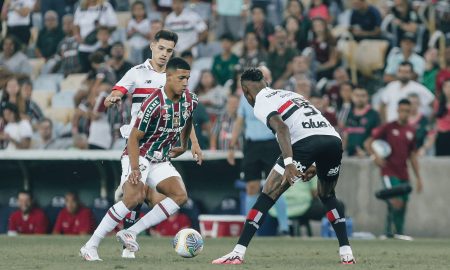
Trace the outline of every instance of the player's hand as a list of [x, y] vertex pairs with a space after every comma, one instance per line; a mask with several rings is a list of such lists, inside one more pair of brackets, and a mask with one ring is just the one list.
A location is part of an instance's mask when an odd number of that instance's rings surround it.
[[196, 161], [198, 165], [201, 165], [203, 161], [203, 154], [199, 144], [197, 143], [193, 143], [191, 147], [191, 152], [193, 157]]
[[421, 178], [417, 178], [416, 183], [416, 187], [417, 193], [421, 193], [423, 190], [423, 183]]
[[141, 178], [141, 173], [139, 169], [136, 169], [132, 170], [128, 177], [128, 180], [130, 183], [135, 185], [139, 183]]
[[174, 147], [174, 149], [173, 147], [169, 153], [170, 158], [175, 158], [183, 154], [186, 150], [186, 148], [182, 147]]
[[119, 105], [121, 101], [121, 97], [117, 96], [108, 96], [105, 100], [105, 104], [103, 104], [107, 107], [110, 107], [114, 105]]
[[285, 171], [283, 176], [281, 185], [283, 186], [286, 181], [288, 181], [290, 185], [292, 185], [301, 178], [302, 178], [302, 173], [298, 171], [296, 166], [294, 164], [290, 164], [286, 166], [285, 167]]
[[230, 149], [227, 154], [227, 162], [232, 166], [236, 165], [235, 164], [235, 151], [232, 149]]
[[375, 164], [381, 168], [383, 168], [385, 166], [386, 162], [385, 160], [377, 156], [375, 156], [374, 159]]
[[303, 173], [302, 174], [302, 180], [303, 182], [307, 182], [311, 180], [316, 174], [316, 166], [312, 165]]

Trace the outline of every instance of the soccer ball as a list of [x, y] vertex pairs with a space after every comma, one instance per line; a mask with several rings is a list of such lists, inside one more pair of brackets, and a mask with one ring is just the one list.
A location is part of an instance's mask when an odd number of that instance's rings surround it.
[[181, 256], [185, 258], [191, 258], [196, 256], [203, 250], [203, 246], [204, 242], [202, 237], [196, 230], [188, 228], [189, 229], [183, 229], [179, 231], [176, 235], [173, 240], [173, 247], [176, 253]]
[[381, 158], [384, 159], [388, 157], [391, 153], [392, 151], [391, 147], [386, 141], [382, 140], [374, 140], [372, 143], [372, 148], [377, 155]]

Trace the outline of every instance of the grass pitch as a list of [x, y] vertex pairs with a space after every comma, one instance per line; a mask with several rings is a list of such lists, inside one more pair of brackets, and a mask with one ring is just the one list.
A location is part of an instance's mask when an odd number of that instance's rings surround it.
[[120, 258], [121, 246], [111, 237], [104, 240], [98, 251], [104, 262], [84, 262], [78, 255], [79, 248], [86, 242], [87, 237], [51, 236], [30, 236], [12, 237], [0, 236], [0, 269], [53, 269], [63, 270], [78, 269], [125, 269], [142, 270], [152, 269], [159, 270], [172, 269], [176, 270], [223, 269], [329, 269], [350, 267], [352, 269], [398, 269], [403, 270], [450, 269], [450, 240], [417, 240], [410, 242], [398, 240], [374, 240], [370, 241], [354, 240], [352, 244], [357, 261], [357, 265], [350, 266], [338, 265], [337, 240], [289, 238], [255, 238], [247, 252], [245, 265], [239, 266], [210, 265], [212, 260], [229, 252], [234, 246], [236, 239], [206, 239], [203, 252], [197, 257], [190, 259], [181, 258], [174, 252], [171, 246], [171, 238], [152, 238], [143, 236], [139, 238], [141, 249], [137, 254], [138, 258], [134, 260], [127, 260]]

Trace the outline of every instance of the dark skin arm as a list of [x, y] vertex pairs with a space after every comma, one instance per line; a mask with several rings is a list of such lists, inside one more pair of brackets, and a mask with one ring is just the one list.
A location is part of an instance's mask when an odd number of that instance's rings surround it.
[[[284, 159], [293, 157], [293, 153], [291, 143], [291, 139], [288, 127], [283, 121], [279, 115], [273, 115], [269, 120], [269, 124], [272, 129], [276, 132], [279, 145]], [[283, 185], [287, 180], [292, 186], [297, 179], [303, 177], [303, 175], [297, 169], [293, 163], [285, 166], [285, 171], [282, 180], [281, 185]]]
[[145, 133], [141, 131], [136, 128], [133, 128], [129, 136], [127, 148], [130, 162], [131, 170], [128, 180], [131, 184], [137, 184], [140, 182], [141, 174], [139, 168], [139, 141], [144, 137]]

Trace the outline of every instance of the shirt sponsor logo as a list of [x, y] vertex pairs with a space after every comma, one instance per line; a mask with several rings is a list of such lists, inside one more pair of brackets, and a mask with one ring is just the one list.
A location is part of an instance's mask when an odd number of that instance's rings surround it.
[[277, 91], [271, 91], [271, 93], [270, 93], [264, 97], [268, 98], [273, 97], [274, 96], [281, 92], [282, 91], [275, 90]]
[[340, 165], [336, 166], [338, 167], [332, 168], [328, 171], [327, 176], [334, 176], [338, 174], [340, 169]]
[[158, 131], [166, 133], [175, 132], [181, 132], [183, 128], [184, 127], [170, 128], [160, 127], [159, 126]]
[[308, 122], [302, 122], [302, 127], [306, 129], [319, 128], [324, 128], [328, 127], [328, 124], [324, 121], [314, 121], [311, 119], [310, 118]]
[[145, 83], [147, 84], [151, 84], [152, 80], [146, 80]]
[[407, 139], [410, 141], [412, 140], [414, 136], [412, 132], [411, 131], [407, 131], [406, 134]]
[[168, 110], [170, 107], [171, 106], [166, 104], [161, 107], [165, 110]]
[[166, 121], [170, 120], [171, 116], [170, 114], [164, 114], [163, 116], [163, 120]]
[[158, 151], [154, 151], [153, 154], [153, 158], [158, 159], [156, 160], [160, 160], [164, 157], [163, 156], [162, 152]]

